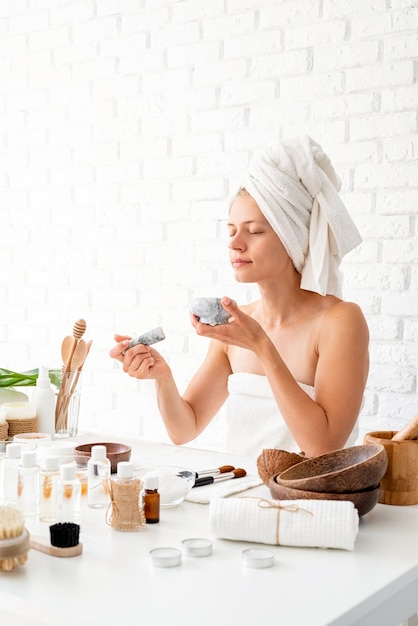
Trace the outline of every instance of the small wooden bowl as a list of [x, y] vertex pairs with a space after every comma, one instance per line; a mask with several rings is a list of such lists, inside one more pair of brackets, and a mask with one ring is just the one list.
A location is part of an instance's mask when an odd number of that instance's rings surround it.
[[277, 484], [276, 477], [272, 477], [269, 483], [269, 487], [271, 495], [274, 499], [281, 500], [328, 500], [351, 501], [357, 509], [359, 517], [363, 516], [372, 510], [379, 500], [380, 488], [380, 483], [368, 489], [361, 491], [345, 493], [337, 493], [308, 491], [300, 489], [295, 489]]
[[111, 473], [117, 473], [117, 464], [121, 461], [129, 461], [131, 456], [131, 447], [128, 445], [120, 443], [99, 442], [95, 443], [81, 444], [75, 447], [74, 451], [74, 455], [79, 462], [83, 456], [86, 458], [86, 464], [91, 455], [91, 448], [96, 445], [102, 445], [106, 447], [106, 455], [111, 463]]
[[334, 451], [320, 456], [307, 459], [293, 466], [276, 476], [276, 483], [286, 487], [314, 492], [329, 493], [345, 493], [362, 491], [378, 484], [384, 475], [388, 464], [387, 454], [382, 444], [371, 444], [369, 445], [360, 445]]
[[290, 467], [305, 460], [305, 457], [299, 454], [294, 453], [279, 449], [264, 449], [257, 459], [257, 467], [258, 473], [264, 484], [268, 485], [271, 477], [285, 471]]

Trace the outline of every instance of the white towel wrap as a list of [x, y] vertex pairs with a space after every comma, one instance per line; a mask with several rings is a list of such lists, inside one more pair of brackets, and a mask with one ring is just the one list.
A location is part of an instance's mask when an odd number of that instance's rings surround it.
[[212, 498], [209, 507], [209, 523], [211, 532], [218, 538], [278, 545], [306, 547], [333, 548], [353, 550], [359, 526], [359, 518], [357, 510], [351, 501], [309, 500], [274, 500], [257, 497]]
[[321, 294], [341, 295], [339, 268], [342, 257], [358, 245], [361, 241], [361, 237], [338, 193], [341, 186], [340, 181], [329, 159], [320, 146], [307, 135], [295, 138], [274, 142], [252, 160], [242, 185], [255, 200], [267, 220], [282, 242], [296, 269], [302, 275], [301, 288]]

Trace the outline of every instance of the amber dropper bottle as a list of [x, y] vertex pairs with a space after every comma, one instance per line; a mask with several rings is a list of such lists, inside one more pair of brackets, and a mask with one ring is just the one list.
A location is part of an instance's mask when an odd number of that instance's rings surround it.
[[160, 516], [160, 495], [158, 491], [159, 483], [159, 479], [157, 474], [149, 474], [144, 477], [143, 505], [143, 510], [146, 522], [149, 524], [158, 523]]

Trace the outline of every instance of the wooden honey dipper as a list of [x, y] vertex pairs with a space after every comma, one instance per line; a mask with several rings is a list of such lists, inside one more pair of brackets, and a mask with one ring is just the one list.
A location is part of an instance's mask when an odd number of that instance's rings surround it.
[[[71, 371], [71, 363], [77, 346], [79, 342], [83, 336], [86, 330], [86, 323], [84, 319], [80, 319], [75, 322], [73, 329], [73, 333], [72, 342], [70, 348], [67, 347], [68, 355], [64, 363], [65, 367], [63, 373]], [[62, 353], [64, 349], [64, 342], [68, 347], [68, 338], [66, 337], [63, 342], [63, 346]]]

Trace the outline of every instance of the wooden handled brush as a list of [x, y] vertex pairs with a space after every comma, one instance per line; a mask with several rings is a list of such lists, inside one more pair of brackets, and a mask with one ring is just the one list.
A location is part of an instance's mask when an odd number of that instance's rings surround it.
[[21, 511], [11, 506], [0, 506], [0, 571], [10, 571], [14, 568], [15, 564], [24, 565], [28, 558], [28, 553], [31, 548], [56, 557], [71, 557], [80, 555], [82, 551], [82, 545], [79, 541], [80, 525], [73, 523], [58, 523], [50, 526], [50, 542], [44, 537], [32, 537], [24, 525], [24, 517]]
[[0, 571], [10, 571], [14, 568], [15, 564], [24, 565], [28, 558], [27, 554], [30, 548], [28, 531], [24, 528], [24, 516], [19, 510], [11, 506], [0, 506]]
[[66, 523], [58, 523], [50, 526], [50, 542], [44, 537], [30, 537], [30, 546], [31, 548], [56, 557], [71, 557], [80, 555], [82, 552], [82, 545], [79, 540], [80, 525], [68, 522]]

